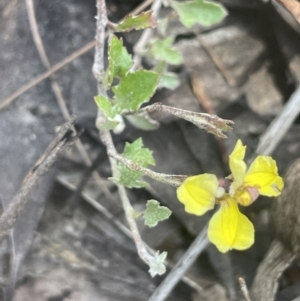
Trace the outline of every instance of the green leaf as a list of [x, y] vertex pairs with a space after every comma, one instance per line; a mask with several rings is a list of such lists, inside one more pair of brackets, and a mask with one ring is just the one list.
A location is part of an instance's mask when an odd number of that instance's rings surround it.
[[[152, 155], [152, 151], [148, 149], [143, 147], [143, 143], [141, 137], [132, 143], [126, 143], [122, 156], [125, 158], [130, 160], [142, 166], [142, 167], [146, 167], [150, 164], [155, 166], [155, 161]], [[120, 176], [119, 183], [127, 187], [132, 188], [141, 188], [147, 186], [147, 183], [138, 179], [143, 176], [143, 173], [138, 171], [132, 171], [127, 168], [123, 163], [119, 163]]]
[[161, 88], [168, 88], [166, 89], [174, 90], [180, 85], [180, 81], [177, 75], [177, 74], [171, 72], [167, 72], [162, 74], [161, 73], [160, 81], [158, 87]]
[[159, 76], [156, 72], [144, 70], [139, 70], [132, 73], [128, 73], [125, 77], [121, 78], [119, 85], [112, 88], [116, 98], [116, 103], [120, 112], [126, 110], [134, 111], [138, 109], [143, 102], [148, 102], [150, 98], [154, 93], [158, 84]]
[[217, 23], [223, 20], [227, 13], [223, 6], [219, 4], [213, 2], [202, 0], [194, 0], [192, 1], [187, 1], [183, 2], [171, 1], [170, 4], [179, 16], [180, 20], [183, 24], [185, 26], [189, 28], [190, 27], [197, 23], [204, 26], [209, 26]]
[[115, 129], [116, 127], [119, 123], [119, 121], [115, 119], [116, 117], [116, 113], [117, 113], [110, 100], [100, 95], [99, 95], [94, 98], [97, 105], [106, 117], [104, 120], [100, 119], [100, 123], [98, 119], [97, 120], [97, 128], [103, 130], [108, 130]]
[[156, 226], [158, 222], [162, 221], [169, 218], [172, 212], [166, 207], [162, 206], [160, 206], [159, 202], [155, 200], [149, 200], [147, 203], [146, 207], [147, 207], [144, 213], [145, 225], [152, 227]]
[[161, 254], [157, 253], [149, 263], [149, 268], [150, 266], [149, 272], [151, 276], [151, 277], [155, 277], [157, 275], [161, 275], [165, 273], [166, 272], [166, 268], [164, 264], [164, 262], [167, 256], [167, 252], [162, 252]]
[[116, 114], [115, 113], [110, 100], [106, 98], [101, 95], [99, 95], [94, 98], [97, 105], [102, 111], [106, 117], [113, 118], [114, 118]]
[[119, 32], [128, 31], [135, 29], [135, 30], [139, 30], [147, 28], [152, 28], [156, 26], [156, 21], [154, 17], [153, 16], [153, 12], [151, 11], [146, 11], [137, 16], [132, 16], [130, 15], [126, 17], [123, 21], [116, 25], [113, 29], [115, 32]]
[[122, 39], [118, 39], [115, 35], [112, 35], [109, 45], [108, 56], [109, 65], [105, 76], [105, 82], [106, 88], [110, 87], [112, 83], [114, 78], [117, 77], [117, 78], [124, 77], [131, 67], [133, 63], [131, 56], [127, 51], [125, 47], [123, 47], [123, 43]]
[[156, 130], [159, 126], [159, 122], [153, 119], [146, 113], [140, 113], [142, 114], [131, 115], [125, 116], [128, 121], [135, 127], [142, 130], [149, 131]]
[[168, 37], [164, 39], [159, 39], [152, 43], [150, 50], [150, 52], [156, 60], [167, 62], [168, 64], [177, 65], [182, 64], [183, 60], [181, 53], [173, 47], [172, 46], [174, 39], [173, 37]]

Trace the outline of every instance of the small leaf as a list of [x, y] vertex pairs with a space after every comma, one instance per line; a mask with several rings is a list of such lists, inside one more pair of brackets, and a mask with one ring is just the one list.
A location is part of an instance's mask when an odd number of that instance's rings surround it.
[[140, 113], [142, 114], [130, 115], [126, 116], [127, 120], [135, 127], [142, 130], [149, 131], [156, 130], [159, 126], [159, 122], [151, 118], [148, 114], [149, 113]]
[[177, 74], [171, 72], [167, 72], [162, 74], [161, 73], [160, 81], [158, 87], [159, 88], [166, 88], [170, 90], [174, 90], [180, 85], [180, 81], [177, 75]]
[[111, 101], [108, 99], [100, 95], [99, 95], [94, 98], [97, 105], [103, 113], [104, 114], [103, 118], [97, 118], [97, 120], [96, 125], [98, 129], [104, 130], [108, 130], [115, 129], [118, 125], [120, 122], [116, 117], [116, 110], [112, 105]]
[[149, 265], [150, 269], [149, 270], [151, 277], [155, 277], [157, 275], [161, 275], [165, 273], [166, 271], [166, 266], [165, 268], [164, 262], [167, 256], [167, 252], [162, 252], [161, 254], [157, 253], [150, 262]]
[[159, 76], [156, 72], [144, 70], [139, 70], [132, 73], [128, 73], [125, 77], [121, 78], [119, 85], [112, 88], [116, 98], [116, 103], [120, 112], [124, 110], [129, 110], [134, 111], [138, 109], [143, 102], [148, 102], [150, 98], [154, 93], [159, 81]]
[[115, 32], [119, 32], [128, 31], [135, 29], [135, 30], [139, 30], [147, 28], [152, 28], [156, 26], [156, 21], [154, 17], [153, 16], [153, 12], [151, 11], [146, 11], [137, 16], [132, 16], [130, 15], [126, 17], [123, 21], [116, 25], [113, 29]]
[[158, 222], [168, 219], [172, 212], [166, 207], [162, 206], [160, 206], [159, 202], [155, 200], [149, 200], [147, 203], [146, 207], [147, 207], [144, 213], [145, 225], [152, 227], [156, 226]]
[[[155, 161], [152, 155], [152, 151], [148, 149], [143, 147], [143, 143], [141, 137], [132, 143], [126, 143], [122, 156], [125, 158], [130, 160], [146, 168], [149, 164], [155, 165]], [[147, 183], [138, 179], [143, 176], [143, 173], [138, 171], [132, 171], [126, 167], [123, 163], [119, 163], [120, 179], [117, 181], [121, 184], [129, 188], [141, 188], [147, 186]]]
[[183, 24], [185, 26], [189, 28], [196, 23], [200, 23], [198, 24], [205, 26], [209, 26], [217, 23], [223, 20], [227, 13], [223, 6], [219, 4], [213, 2], [202, 0], [194, 0], [192, 1], [187, 1], [183, 2], [171, 1], [170, 4], [179, 16], [180, 20]]
[[122, 39], [118, 39], [115, 35], [112, 35], [109, 45], [108, 56], [109, 65], [105, 76], [105, 82], [106, 88], [110, 87], [112, 83], [114, 78], [117, 77], [117, 78], [124, 77], [131, 67], [133, 63], [133, 62], [125, 47], [123, 47], [123, 43]]
[[105, 115], [107, 117], [114, 118], [115, 114], [113, 109], [112, 104], [110, 100], [106, 98], [101, 95], [99, 95], [94, 98], [97, 105], [102, 111]]
[[152, 44], [150, 48], [150, 52], [156, 60], [163, 61], [169, 64], [176, 65], [180, 65], [183, 61], [183, 59], [181, 53], [173, 47], [172, 46], [174, 39], [173, 37], [168, 37], [164, 39], [159, 39], [157, 40], [153, 43]]

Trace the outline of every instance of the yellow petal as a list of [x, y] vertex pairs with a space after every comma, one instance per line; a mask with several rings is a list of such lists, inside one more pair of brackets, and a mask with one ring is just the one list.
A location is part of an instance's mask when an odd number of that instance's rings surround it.
[[275, 160], [268, 156], [258, 156], [253, 162], [249, 168], [245, 177], [244, 184], [246, 186], [250, 186], [257, 187], [260, 194], [267, 196], [276, 196], [280, 195], [284, 185], [283, 180], [278, 174], [277, 164]]
[[177, 190], [177, 196], [180, 202], [185, 205], [185, 211], [191, 214], [202, 215], [209, 210], [213, 209], [215, 204], [215, 197], [220, 197], [224, 193], [224, 189], [219, 187], [218, 179], [215, 175], [211, 174], [203, 174], [195, 176], [188, 177]]
[[253, 225], [246, 216], [239, 211], [238, 206], [236, 202], [233, 198], [228, 197], [220, 202], [221, 206], [219, 210], [214, 214], [209, 223], [208, 233], [208, 237], [211, 242], [216, 245], [216, 246], [220, 252], [224, 253], [232, 249], [243, 250], [249, 248], [254, 242], [254, 229]]
[[244, 159], [245, 154], [246, 150], [246, 146], [242, 144], [241, 140], [238, 140], [233, 151], [232, 152], [229, 156], [229, 166], [234, 180], [230, 188], [230, 194], [233, 195], [235, 191], [238, 187], [242, 185], [246, 171], [246, 164], [243, 159]]

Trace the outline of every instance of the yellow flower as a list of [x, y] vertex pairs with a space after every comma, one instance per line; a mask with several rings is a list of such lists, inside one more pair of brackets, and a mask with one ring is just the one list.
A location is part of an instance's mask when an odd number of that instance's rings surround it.
[[229, 196], [227, 196], [222, 200], [220, 202], [220, 209], [214, 214], [209, 223], [208, 232], [208, 237], [211, 242], [216, 245], [216, 246], [220, 252], [224, 253], [232, 249], [244, 250], [250, 247], [254, 242], [254, 229], [253, 225], [246, 216], [239, 211], [238, 206], [235, 200]]
[[[252, 163], [247, 171], [246, 163], [243, 161], [245, 154], [246, 148], [239, 139], [234, 149], [229, 158], [229, 164], [232, 174], [229, 178], [233, 178], [233, 182], [230, 187], [229, 193], [233, 197], [242, 205], [247, 206], [251, 204], [259, 194], [271, 197], [280, 195], [284, 185], [282, 178], [278, 174], [276, 162], [269, 156], [258, 156]], [[255, 190], [259, 192], [257, 194]]]
[[220, 204], [220, 209], [214, 214], [209, 223], [208, 233], [208, 237], [212, 243], [216, 245], [220, 252], [226, 252], [232, 249], [243, 250], [249, 248], [254, 242], [254, 227], [247, 217], [240, 212], [238, 207], [238, 203], [244, 206], [250, 205], [259, 195], [272, 196], [278, 196], [283, 188], [284, 184], [282, 179], [278, 174], [276, 162], [270, 156], [258, 156], [250, 166], [248, 170], [244, 160], [246, 148], [239, 139], [234, 149], [229, 157], [229, 165], [232, 174], [226, 178], [233, 182], [229, 185], [229, 191], [225, 191], [223, 187], [220, 187], [217, 177], [212, 174], [205, 174], [189, 177], [183, 182], [177, 190], [177, 196], [180, 202], [184, 204], [186, 212], [197, 215], [202, 215], [209, 210], [213, 209], [216, 203]]
[[215, 205], [215, 197], [221, 197], [224, 193], [224, 189], [219, 186], [218, 180], [216, 176], [212, 174], [200, 174], [202, 175], [192, 176], [187, 178], [177, 190], [177, 196], [180, 202], [185, 205], [185, 211], [191, 214], [202, 215], [209, 210], [213, 209]]

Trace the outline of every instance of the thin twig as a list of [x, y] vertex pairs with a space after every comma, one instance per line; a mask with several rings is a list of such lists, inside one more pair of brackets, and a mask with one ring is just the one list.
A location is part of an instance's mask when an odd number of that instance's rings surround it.
[[[148, 44], [153, 32], [153, 28], [149, 28], [144, 30], [137, 43], [135, 44], [134, 49], [134, 55], [133, 62], [134, 62], [132, 67], [131, 70], [135, 70], [139, 67], [141, 63], [142, 55], [144, 53], [146, 45]], [[154, 1], [151, 7], [152, 13], [154, 17], [157, 17], [162, 4], [162, 0], [154, 0]]]
[[238, 280], [240, 285], [240, 288], [242, 293], [245, 298], [246, 301], [251, 301], [249, 294], [249, 293], [246, 282], [245, 281], [241, 276]]
[[[94, 208], [98, 211], [118, 229], [122, 233], [127, 237], [133, 239], [132, 232], [109, 211], [86, 192], [82, 190], [81, 197]], [[197, 291], [202, 291], [203, 289], [198, 283], [193, 280], [194, 276], [186, 275], [182, 277], [182, 281], [188, 285], [193, 289]], [[59, 175], [56, 180], [62, 185], [75, 192], [78, 191], [78, 187], [69, 181], [64, 177]], [[154, 256], [158, 251], [153, 249], [144, 242], [143, 242], [148, 251]], [[168, 268], [173, 268], [174, 264], [167, 259], [166, 259], [165, 263]]]
[[[104, 86], [102, 82], [103, 78], [104, 70], [104, 55], [105, 29], [107, 24], [106, 9], [105, 0], [96, 0], [97, 11], [96, 36], [95, 59], [93, 67], [93, 73], [95, 78], [97, 82], [98, 90], [98, 95], [106, 96], [106, 91]], [[134, 211], [129, 200], [124, 186], [120, 185], [117, 185], [118, 190], [119, 194], [128, 224], [134, 241], [136, 246], [139, 257], [151, 268], [151, 263], [154, 259], [154, 256], [149, 253], [144, 244], [141, 238], [134, 216]], [[109, 131], [105, 131], [99, 130], [100, 138], [104, 144], [111, 153], [117, 154], [116, 150], [113, 143], [111, 135]], [[118, 178], [119, 176], [119, 172], [117, 162], [114, 158], [110, 157], [109, 158], [112, 170], [112, 176]], [[99, 118], [106, 118], [101, 111], [102, 110], [98, 110], [97, 123]]]
[[71, 128], [75, 121], [75, 117], [72, 117], [61, 129], [57, 136], [49, 146], [41, 157], [37, 162], [34, 167], [27, 175], [23, 181], [22, 185], [18, 194], [12, 200], [9, 205], [0, 218], [0, 244], [3, 240], [13, 226], [17, 219], [17, 218], [45, 175], [52, 166], [65, 151], [70, 148], [75, 140], [70, 136], [70, 132]]
[[235, 79], [234, 78], [227, 69], [226, 67], [220, 58], [215, 53], [209, 45], [208, 45], [200, 34], [196, 34], [196, 36], [201, 45], [207, 53], [217, 68], [223, 76], [227, 83], [231, 86], [236, 86], [237, 84]]
[[8, 97], [0, 102], [0, 110], [3, 109], [9, 105], [15, 100], [23, 94], [56, 72], [70, 63], [77, 58], [84, 54], [90, 50], [95, 46], [95, 42], [93, 41], [92, 41], [73, 53], [69, 56], [65, 58], [65, 59], [54, 65], [47, 71], [38, 76], [28, 83], [24, 85]]
[[281, 113], [274, 119], [265, 132], [261, 135], [259, 143], [256, 150], [255, 155], [262, 154], [266, 155], [270, 155], [275, 149], [287, 132], [300, 112], [300, 86], [298, 86], [294, 93], [293, 93], [288, 101], [285, 105]]
[[148, 112], [158, 111], [170, 114], [186, 120], [192, 123], [198, 127], [221, 138], [227, 138], [227, 136], [222, 132], [232, 130], [231, 126], [234, 122], [230, 120], [226, 120], [221, 118], [216, 115], [211, 115], [206, 113], [194, 112], [173, 107], [164, 105], [161, 103], [155, 103], [142, 108], [135, 112], [127, 112], [122, 114], [125, 115], [138, 114]]
[[[95, 47], [95, 41], [93, 40], [71, 54], [61, 61], [54, 65], [47, 71], [38, 76], [29, 82], [22, 86], [16, 91], [6, 98], [0, 102], [0, 110], [5, 108], [11, 104], [15, 100], [23, 94], [50, 76], [69, 64], [76, 59], [91, 50]], [[155, 0], [146, 0], [139, 6], [130, 13], [134, 15], [139, 13], [149, 6]]]
[[182, 183], [187, 177], [186, 175], [172, 175], [160, 173], [155, 172], [138, 164], [137, 163], [125, 158], [118, 154], [117, 153], [114, 148], [113, 145], [108, 145], [107, 143], [107, 152], [109, 156], [122, 163], [129, 169], [132, 171], [139, 171], [143, 173], [145, 175], [155, 180], [172, 186], [176, 188], [180, 186]]
[[[205, 112], [211, 115], [216, 115], [216, 113], [212, 106], [212, 102], [211, 100], [206, 93], [204, 88], [199, 77], [197, 76], [195, 72], [194, 72], [190, 74], [192, 89], [199, 102], [202, 106]], [[217, 137], [215, 137], [216, 140], [220, 151], [222, 156], [222, 160], [225, 166], [227, 166], [228, 162], [228, 154], [223, 140]]]
[[207, 238], [206, 232], [208, 231], [206, 226], [198, 235], [196, 239], [193, 242], [185, 253], [180, 259], [172, 270], [148, 300], [149, 301], [161, 301], [165, 300], [182, 277], [194, 262], [202, 251], [208, 246], [209, 242]]
[[[35, 14], [33, 0], [26, 0], [26, 6], [31, 30], [34, 42], [37, 49], [40, 57], [45, 67], [49, 70], [52, 67], [46, 53], [41, 36], [40, 35]], [[56, 80], [54, 75], [50, 75], [52, 89], [54, 93], [59, 106], [65, 120], [70, 119], [71, 115], [66, 104], [66, 102], [63, 96], [59, 85]], [[89, 167], [91, 166], [92, 162], [80, 139], [79, 139], [74, 142], [85, 164]], [[99, 186], [107, 198], [111, 198], [111, 193], [104, 184], [103, 180], [97, 171], [93, 171], [93, 176], [96, 182]], [[76, 132], [74, 125], [71, 129]]]

